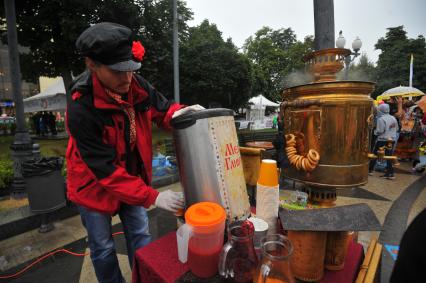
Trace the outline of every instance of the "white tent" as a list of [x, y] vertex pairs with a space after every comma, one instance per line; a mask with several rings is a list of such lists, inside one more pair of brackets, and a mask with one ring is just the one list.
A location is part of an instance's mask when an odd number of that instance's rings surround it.
[[[275, 108], [280, 106], [280, 104], [279, 103], [275, 103], [271, 101], [262, 95], [257, 95], [259, 96], [254, 97], [249, 100], [250, 106], [246, 111], [246, 120], [255, 122], [256, 123], [261, 124], [265, 123], [265, 111], [266, 107], [273, 107]], [[257, 127], [262, 128], [262, 125]]]
[[249, 103], [254, 105], [255, 106], [251, 108], [262, 108], [266, 106], [275, 107], [279, 107], [280, 104], [279, 103], [275, 103], [271, 101], [262, 95], [257, 95], [259, 96], [253, 97], [249, 100]]
[[54, 84], [49, 87], [44, 91], [38, 94], [25, 99], [24, 100], [24, 113], [43, 111], [57, 111], [66, 109], [66, 94], [63, 79], [59, 78]]

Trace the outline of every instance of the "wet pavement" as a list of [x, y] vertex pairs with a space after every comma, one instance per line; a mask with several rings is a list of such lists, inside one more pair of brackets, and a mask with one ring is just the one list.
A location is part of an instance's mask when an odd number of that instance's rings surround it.
[[[54, 222], [55, 229], [50, 232], [44, 234], [40, 234], [37, 229], [32, 230], [4, 240], [0, 241], [0, 282], [39, 283], [76, 282], [88, 283], [97, 282], [89, 256], [72, 255], [61, 252], [55, 254], [34, 265], [27, 271], [21, 274], [17, 274], [29, 265], [47, 254], [60, 249], [66, 249], [74, 253], [81, 254], [88, 254], [89, 252], [85, 230], [81, 223], [80, 217], [78, 215], [66, 219]], [[177, 225], [176, 217], [171, 213], [161, 209], [156, 208], [147, 210], [150, 221], [150, 231], [154, 240], [171, 231], [176, 229]], [[123, 234], [119, 234], [114, 237], [119, 262], [123, 275], [127, 282], [131, 282], [131, 270], [128, 262], [125, 239]], [[118, 232], [122, 231], [119, 218], [117, 216], [112, 219], [113, 232]], [[177, 191], [181, 190], [180, 182], [160, 188], [159, 191], [170, 189]], [[3, 279], [2, 277], [16, 275], [11, 278]]]
[[[379, 234], [381, 243], [385, 245], [398, 245], [401, 238], [407, 226], [418, 213], [426, 207], [426, 175], [411, 174], [409, 163], [402, 162], [395, 172], [396, 180], [389, 180], [380, 178], [381, 173], [377, 172], [370, 177], [367, 185], [357, 188], [338, 190], [338, 198], [335, 205], [344, 205], [360, 203], [365, 203], [369, 205], [383, 226], [381, 232], [360, 232], [358, 239], [366, 248], [372, 235]], [[37, 229], [0, 241], [0, 277], [16, 273], [41, 256], [58, 249], [64, 248], [77, 253], [88, 253], [85, 231], [78, 215], [63, 220], [55, 222], [55, 229], [47, 234], [39, 234]], [[27, 271], [10, 279], [0, 279], [0, 282], [68, 282], [73, 283], [82, 282], [87, 283], [96, 282], [96, 280], [89, 256], [74, 256], [64, 253], [58, 253], [35, 265]], [[154, 239], [160, 237], [170, 231], [176, 229], [176, 219], [172, 214], [160, 209], [151, 209], [148, 213], [150, 220], [150, 229]], [[126, 253], [124, 236], [118, 234], [115, 238], [120, 265], [127, 282], [131, 282], [131, 273]], [[393, 265], [393, 260], [388, 251], [384, 247], [382, 257], [381, 282], [388, 282]], [[113, 220], [114, 231], [121, 231], [121, 224], [116, 216]], [[181, 190], [180, 183], [161, 188], [160, 190], [170, 189]]]
[[426, 175], [417, 180], [407, 187], [404, 191], [393, 203], [387, 214], [382, 228], [384, 232], [380, 233], [379, 242], [384, 244], [385, 250], [382, 254], [381, 275], [381, 282], [389, 282], [394, 260], [387, 250], [391, 246], [398, 246], [401, 240], [408, 222], [408, 218], [410, 214], [410, 209], [414, 204], [423, 202], [425, 201], [418, 198], [418, 197], [424, 190], [426, 182]]

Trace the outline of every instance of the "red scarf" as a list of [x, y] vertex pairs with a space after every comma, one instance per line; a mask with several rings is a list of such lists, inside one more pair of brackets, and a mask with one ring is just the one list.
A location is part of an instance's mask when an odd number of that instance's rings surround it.
[[[109, 97], [113, 99], [113, 101], [117, 103], [120, 107], [126, 114], [129, 120], [130, 126], [130, 144], [131, 150], [133, 150], [136, 140], [136, 134], [135, 115], [135, 111], [132, 104], [122, 99], [121, 95], [115, 93], [105, 88], [105, 92]], [[128, 99], [130, 102], [132, 101], [130, 97], [132, 95], [132, 91], [130, 89], [128, 95]]]

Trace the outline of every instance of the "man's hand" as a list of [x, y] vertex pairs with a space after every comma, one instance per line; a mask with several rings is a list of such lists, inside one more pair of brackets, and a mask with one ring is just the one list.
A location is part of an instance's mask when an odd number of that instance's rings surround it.
[[167, 191], [160, 192], [155, 202], [155, 206], [159, 207], [164, 209], [176, 213], [179, 209], [183, 209], [184, 204], [184, 200], [183, 193], [181, 192], [174, 192], [170, 190], [165, 190]]
[[206, 109], [204, 107], [198, 104], [195, 104], [181, 109], [173, 113], [172, 118], [174, 118], [186, 113], [194, 112]]

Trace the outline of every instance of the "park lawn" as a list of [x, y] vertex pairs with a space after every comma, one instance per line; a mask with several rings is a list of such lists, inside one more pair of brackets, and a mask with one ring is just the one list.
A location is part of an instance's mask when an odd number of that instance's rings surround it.
[[[62, 140], [35, 140], [34, 143], [38, 143], [40, 146], [41, 156], [58, 156], [65, 157], [65, 153], [67, 145], [68, 139], [64, 139]], [[14, 140], [14, 136], [2, 136], [0, 139], [0, 160], [12, 159], [11, 156], [10, 146]]]
[[[37, 140], [34, 142], [40, 145], [41, 156], [58, 156], [65, 157], [65, 154], [68, 141], [66, 138], [62, 140]], [[159, 143], [161, 153], [165, 154], [164, 140], [172, 138], [172, 133], [158, 128], [153, 124], [152, 131], [152, 141], [153, 151], [155, 152], [156, 147]], [[14, 140], [14, 136], [0, 136], [0, 160], [4, 160], [11, 159], [10, 150], [10, 146]], [[278, 131], [275, 129], [263, 129], [259, 130], [256, 130], [256, 132], [273, 132]], [[254, 130], [241, 130], [238, 132], [243, 134]]]
[[[10, 146], [14, 140], [14, 136], [0, 136], [0, 190], [7, 189], [9, 183], [13, 177], [13, 164]], [[46, 157], [60, 157], [65, 158], [66, 149], [68, 143], [68, 139], [60, 139], [56, 140], [34, 140], [34, 143], [38, 143], [40, 147], [41, 156]], [[160, 129], [154, 126], [152, 132], [152, 144], [154, 155], [159, 151], [163, 154], [167, 153], [164, 141], [164, 140], [171, 137], [171, 133]], [[62, 170], [62, 174], [65, 176], [66, 172], [65, 165]], [[3, 201], [0, 206], [0, 210], [5, 209]], [[13, 201], [13, 205], [17, 204], [21, 204]]]
[[152, 142], [153, 152], [155, 152], [155, 149], [157, 145], [160, 145], [160, 150], [162, 154], [166, 154], [166, 151], [164, 141], [166, 139], [171, 139], [172, 137], [172, 132], [163, 130], [164, 129], [160, 129], [155, 125], [153, 125], [152, 130], [153, 135], [152, 136]]
[[[43, 156], [58, 156], [65, 157], [66, 150], [68, 141], [66, 138], [61, 140], [35, 140], [34, 142], [39, 144], [42, 157]], [[0, 160], [11, 160], [10, 146], [14, 140], [14, 136], [0, 136]], [[152, 129], [152, 133], [153, 131], [152, 142], [154, 148], [158, 143], [163, 144], [163, 140], [171, 137], [171, 133], [157, 128], [155, 125]], [[161, 145], [161, 151], [165, 150], [163, 145]]]
[[0, 139], [0, 160], [10, 159], [10, 150], [9, 148], [11, 144], [13, 141], [13, 136], [1, 136]]

